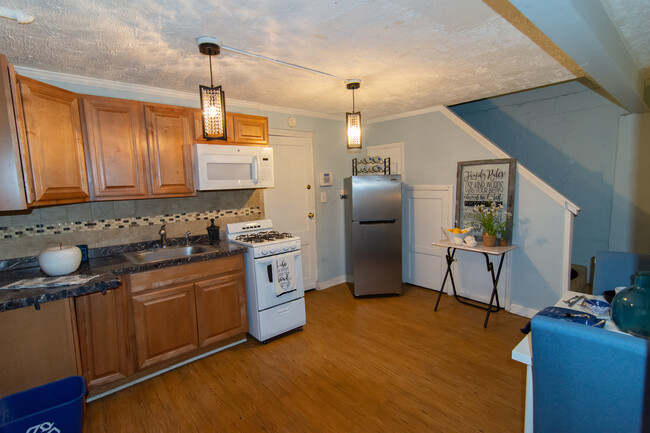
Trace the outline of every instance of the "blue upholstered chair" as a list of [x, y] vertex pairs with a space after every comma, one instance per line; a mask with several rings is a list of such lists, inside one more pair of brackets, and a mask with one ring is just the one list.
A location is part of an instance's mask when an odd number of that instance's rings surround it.
[[548, 317], [535, 316], [531, 322], [533, 381], [533, 416], [535, 433], [633, 433], [650, 432], [650, 405], [648, 363], [648, 340], [624, 334]]
[[632, 282], [632, 277], [638, 270], [650, 270], [650, 256], [624, 252], [602, 251], [597, 251], [595, 258], [595, 262], [592, 293], [599, 296], [603, 291], [612, 290], [616, 287], [626, 286], [630, 286]]

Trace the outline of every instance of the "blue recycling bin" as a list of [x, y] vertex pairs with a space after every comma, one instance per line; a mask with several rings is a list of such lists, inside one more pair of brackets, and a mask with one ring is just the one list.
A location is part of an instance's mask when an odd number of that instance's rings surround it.
[[0, 401], [0, 433], [81, 433], [86, 388], [84, 379], [80, 376], [72, 376], [67, 378], [4, 397]]

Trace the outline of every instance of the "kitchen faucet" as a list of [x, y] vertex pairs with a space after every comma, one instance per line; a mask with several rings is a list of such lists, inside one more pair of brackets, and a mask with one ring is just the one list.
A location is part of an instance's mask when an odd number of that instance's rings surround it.
[[166, 226], [163, 224], [159, 232], [160, 237], [161, 237], [160, 241], [161, 245], [161, 248], [166, 248], [167, 246], [167, 234], [165, 228]]
[[185, 244], [186, 246], [190, 246], [190, 243], [189, 236], [191, 232], [189, 231], [187, 231], [184, 236], [185, 240]]

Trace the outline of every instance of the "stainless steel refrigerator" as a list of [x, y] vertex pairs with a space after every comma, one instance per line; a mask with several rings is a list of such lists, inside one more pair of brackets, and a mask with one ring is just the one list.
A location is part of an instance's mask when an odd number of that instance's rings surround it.
[[354, 296], [390, 294], [401, 294], [402, 290], [401, 191], [401, 177], [397, 175], [372, 175], [370, 176], [352, 176], [344, 180], [344, 187], [347, 193], [346, 206], [346, 238], [350, 268], [352, 274]]

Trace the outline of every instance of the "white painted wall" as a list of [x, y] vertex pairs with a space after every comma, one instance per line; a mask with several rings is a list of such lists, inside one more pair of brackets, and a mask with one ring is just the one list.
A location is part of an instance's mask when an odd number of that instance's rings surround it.
[[617, 158], [616, 162], [612, 204], [611, 228], [609, 242], [611, 250], [650, 254], [650, 198], [650, 113], [632, 114], [621, 117], [619, 125]]

